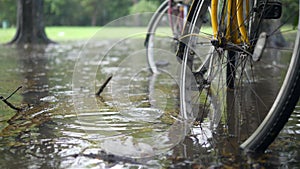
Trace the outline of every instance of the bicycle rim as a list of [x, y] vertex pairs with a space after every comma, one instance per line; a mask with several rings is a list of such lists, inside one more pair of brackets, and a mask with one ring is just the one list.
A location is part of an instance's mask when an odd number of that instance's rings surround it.
[[[206, 146], [213, 149], [217, 144], [222, 144], [232, 150], [239, 151], [239, 147], [248, 151], [262, 152], [271, 144], [287, 121], [294, 108], [299, 98], [300, 91], [299, 86], [300, 63], [299, 58], [299, 28], [297, 28], [299, 15], [299, 2], [294, 2], [290, 4], [282, 2], [282, 14], [279, 20], [262, 19], [262, 17], [257, 17], [259, 21], [252, 29], [256, 30], [257, 35], [255, 39], [248, 39], [252, 42], [257, 42], [260, 33], [266, 31], [267, 35], [265, 46], [258, 61], [254, 61], [253, 54], [255, 47], [251, 50], [245, 49], [244, 46], [231, 43], [232, 48], [218, 47], [212, 45], [212, 33], [208, 7], [209, 1], [197, 1], [195, 0], [189, 14], [190, 22], [186, 25], [182, 40], [182, 44], [179, 48], [184, 46], [181, 74], [181, 112], [183, 117], [193, 114], [200, 125], [194, 128], [209, 128], [214, 134], [213, 138], [209, 138]], [[234, 89], [228, 89], [228, 65], [231, 65], [231, 77], [234, 77]], [[244, 16], [246, 28], [250, 25], [251, 17], [257, 11], [250, 9], [250, 16]], [[198, 112], [193, 112], [195, 105], [199, 106]], [[294, 9], [297, 12], [289, 12]], [[233, 51], [235, 55], [229, 55]], [[195, 87], [199, 90], [195, 93]], [[210, 134], [201, 133], [205, 136]], [[232, 58], [236, 59], [232, 63]], [[297, 24], [293, 23], [297, 20]], [[269, 26], [269, 30], [265, 28]]]

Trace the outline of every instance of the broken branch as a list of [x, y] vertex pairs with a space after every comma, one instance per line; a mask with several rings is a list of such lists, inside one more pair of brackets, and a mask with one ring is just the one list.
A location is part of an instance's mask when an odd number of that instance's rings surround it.
[[19, 86], [17, 89], [6, 98], [5, 98], [2, 96], [0, 96], [1, 101], [2, 101], [8, 106], [13, 109], [17, 111], [21, 111], [24, 109], [20, 108], [19, 108], [15, 106], [7, 100], [9, 99], [9, 98], [13, 96], [16, 92], [22, 88], [22, 86]]
[[4, 99], [7, 100], [12, 96], [19, 90], [23, 87], [21, 86], [20, 85], [17, 89], [6, 98]]
[[103, 91], [104, 89], [112, 78], [113, 75], [110, 75], [99, 89], [97, 93], [96, 94], [97, 96], [101, 96], [100, 95]]

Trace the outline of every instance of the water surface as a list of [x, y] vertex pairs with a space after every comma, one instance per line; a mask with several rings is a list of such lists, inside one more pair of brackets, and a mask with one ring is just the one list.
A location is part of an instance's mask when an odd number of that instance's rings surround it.
[[[106, 49], [111, 48], [110, 40], [92, 43], [85, 47], [83, 43], [76, 42], [65, 44], [20, 48], [5, 46], [0, 46], [0, 73], [0, 95], [5, 97], [9, 95], [20, 86], [24, 87], [8, 100], [15, 105], [29, 110], [18, 112], [11, 109], [3, 103], [0, 103], [0, 168], [108, 168], [112, 167], [121, 168], [194, 168], [201, 167], [205, 168], [230, 167], [278, 168], [282, 167], [295, 168], [299, 166], [300, 107], [298, 106], [284, 129], [276, 140], [263, 155], [247, 156], [240, 152], [237, 145], [227, 145], [234, 137], [218, 135], [218, 129], [214, 132], [208, 130], [205, 123], [200, 127], [195, 125], [191, 133], [189, 124], [182, 123], [176, 118], [179, 112], [178, 83], [175, 75], [166, 73], [153, 77], [146, 67], [145, 52], [142, 48], [143, 43], [131, 43], [124, 41], [119, 44], [108, 53]], [[111, 73], [114, 77], [100, 97], [94, 97], [94, 93]], [[209, 145], [212, 138], [217, 138], [219, 142], [214, 148]], [[77, 57], [81, 55], [86, 57], [82, 60]], [[262, 90], [270, 86], [261, 86]], [[74, 71], [79, 73], [73, 76]]]

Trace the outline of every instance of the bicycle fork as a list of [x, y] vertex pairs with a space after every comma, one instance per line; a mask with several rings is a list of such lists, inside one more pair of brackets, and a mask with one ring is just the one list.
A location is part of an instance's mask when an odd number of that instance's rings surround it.
[[[212, 0], [211, 3], [211, 18], [213, 34], [213, 39], [212, 44], [217, 47], [224, 47], [227, 41], [228, 42], [232, 42], [236, 44], [239, 43], [243, 43], [249, 45], [249, 39], [247, 33], [246, 28], [244, 24], [245, 23], [244, 14], [244, 8], [243, 6], [244, 0], [228, 0], [227, 7], [227, 16], [226, 33], [223, 29], [222, 31], [221, 25], [225, 23], [225, 10], [222, 10], [222, 15], [220, 20], [218, 23], [218, 6], [219, 0]], [[246, 16], [249, 16], [249, 0], [245, 0], [246, 2]], [[239, 31], [234, 31], [237, 30]]]

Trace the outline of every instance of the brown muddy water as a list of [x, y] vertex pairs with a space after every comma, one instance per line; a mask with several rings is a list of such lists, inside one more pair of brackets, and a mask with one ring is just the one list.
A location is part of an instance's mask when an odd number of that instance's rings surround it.
[[[298, 168], [300, 164], [300, 106], [297, 107], [289, 121], [276, 140], [264, 154], [248, 156], [240, 151], [237, 145], [219, 144], [212, 146], [208, 143], [214, 137], [225, 140], [232, 140], [235, 136], [228, 135], [220, 137], [217, 131], [202, 131], [209, 128], [174, 122], [174, 118], [179, 111], [178, 82], [172, 73], [167, 73], [152, 77], [147, 67], [142, 43], [124, 43], [115, 48], [111, 45], [117, 43], [108, 40], [85, 45], [86, 44], [75, 42], [55, 45], [17, 48], [5, 46], [0, 46], [0, 95], [7, 98], [19, 85], [23, 87], [9, 99], [10, 103], [27, 110], [18, 112], [10, 108], [1, 101], [0, 106], [0, 168], [123, 168]], [[111, 73], [114, 77], [100, 97], [95, 97], [94, 93]], [[262, 90], [273, 86], [261, 86]]]

